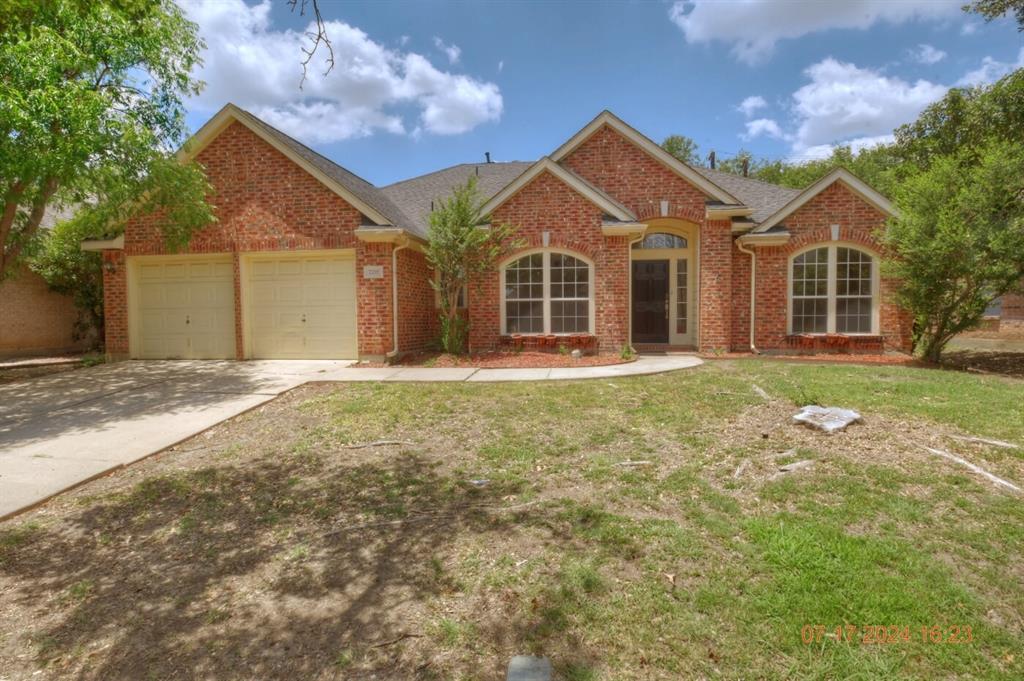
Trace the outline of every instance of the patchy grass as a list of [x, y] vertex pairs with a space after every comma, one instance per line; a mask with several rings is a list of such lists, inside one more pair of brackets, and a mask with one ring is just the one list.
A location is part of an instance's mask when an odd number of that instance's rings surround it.
[[[549, 655], [561, 678], [572, 680], [724, 678], [1021, 678], [1024, 643], [1024, 503], [967, 471], [926, 453], [921, 445], [949, 449], [1019, 484], [1024, 483], [1024, 452], [953, 440], [955, 433], [993, 437], [1024, 445], [1024, 383], [1010, 379], [904, 367], [723, 360], [670, 375], [571, 383], [306, 386], [164, 454], [88, 485], [0, 527], [0, 608], [14, 633], [0, 637], [0, 667], [13, 678], [236, 678], [239, 668], [258, 678], [500, 679], [512, 654]], [[861, 409], [867, 422], [830, 438], [789, 423], [795, 406], [808, 401]], [[902, 634], [890, 643], [869, 643], [862, 627], [891, 626]], [[346, 445], [385, 439], [409, 444], [347, 450]], [[807, 459], [813, 466], [783, 475], [778, 466]], [[970, 642], [948, 642], [951, 633], [969, 628]]]

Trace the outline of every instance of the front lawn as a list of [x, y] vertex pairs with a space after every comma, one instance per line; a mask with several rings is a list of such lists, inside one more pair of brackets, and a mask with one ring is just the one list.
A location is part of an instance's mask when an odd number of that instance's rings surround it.
[[[1021, 678], [1024, 670], [1024, 499], [924, 450], [925, 445], [953, 452], [1024, 488], [1024, 451], [957, 440], [952, 435], [973, 435], [1024, 444], [1024, 381], [917, 368], [736, 360], [667, 375], [570, 383], [468, 384], [328, 384], [303, 387], [161, 455], [71, 493], [0, 527], [0, 677], [110, 679], [500, 679], [512, 654], [549, 655], [561, 679], [798, 678]], [[794, 406], [807, 401], [858, 408], [867, 422], [832, 438], [790, 424]], [[814, 464], [783, 474], [778, 466], [806, 459]], [[888, 627], [878, 644], [870, 627]]]

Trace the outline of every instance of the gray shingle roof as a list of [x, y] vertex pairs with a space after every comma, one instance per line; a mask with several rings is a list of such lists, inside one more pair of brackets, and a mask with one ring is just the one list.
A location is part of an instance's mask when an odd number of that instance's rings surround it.
[[[516, 161], [457, 165], [379, 188], [244, 110], [238, 110], [251, 122], [279, 141], [390, 221], [392, 225], [406, 229], [420, 236], [426, 236], [432, 202], [446, 198], [456, 186], [463, 184], [473, 175], [478, 176], [478, 187], [483, 200], [489, 199], [533, 165], [533, 161]], [[787, 188], [717, 170], [692, 165], [694, 170], [735, 196], [755, 211], [750, 218], [758, 224], [772, 215], [799, 194], [800, 190]]]
[[447, 198], [455, 187], [464, 183], [472, 176], [476, 175], [481, 198], [486, 201], [530, 167], [534, 162], [509, 161], [503, 162], [457, 165], [383, 187], [380, 191], [406, 215], [411, 222], [409, 228], [422, 235], [426, 234], [432, 202]]
[[696, 166], [692, 166], [694, 170], [728, 191], [742, 201], [747, 206], [754, 209], [751, 219], [759, 223], [772, 215], [802, 191], [788, 188], [722, 171]]

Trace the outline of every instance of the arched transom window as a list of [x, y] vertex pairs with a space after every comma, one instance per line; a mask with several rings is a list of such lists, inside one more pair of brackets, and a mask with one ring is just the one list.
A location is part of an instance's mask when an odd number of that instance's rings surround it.
[[877, 301], [878, 275], [876, 259], [868, 253], [852, 247], [839, 245], [828, 245], [805, 250], [792, 258], [790, 272], [790, 333], [803, 333], [877, 334]]
[[687, 238], [670, 233], [660, 232], [654, 232], [646, 235], [641, 242], [633, 244], [632, 249], [686, 249], [688, 246]]
[[580, 258], [554, 251], [533, 252], [510, 262], [502, 270], [503, 288], [503, 303], [502, 332], [508, 334], [560, 334], [593, 332], [592, 266]]

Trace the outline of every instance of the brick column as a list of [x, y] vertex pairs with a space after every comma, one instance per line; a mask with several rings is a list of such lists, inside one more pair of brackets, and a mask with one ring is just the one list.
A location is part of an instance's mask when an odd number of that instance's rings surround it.
[[106, 354], [113, 359], [126, 359], [129, 351], [128, 330], [127, 271], [124, 252], [119, 250], [107, 250], [102, 252], [102, 261], [104, 296], [104, 341]]
[[700, 335], [698, 345], [700, 350], [728, 349], [731, 341], [733, 287], [732, 282], [732, 249], [731, 220], [704, 220], [701, 225], [699, 246], [700, 252]]
[[[382, 359], [392, 348], [393, 341], [392, 332], [392, 267], [391, 256], [393, 245], [389, 243], [378, 243], [358, 242], [356, 250], [357, 304], [359, 354], [361, 358]], [[379, 279], [366, 279], [363, 275], [365, 266], [381, 266], [383, 270], [383, 277]]]

